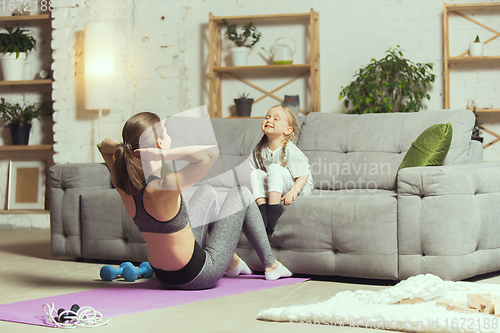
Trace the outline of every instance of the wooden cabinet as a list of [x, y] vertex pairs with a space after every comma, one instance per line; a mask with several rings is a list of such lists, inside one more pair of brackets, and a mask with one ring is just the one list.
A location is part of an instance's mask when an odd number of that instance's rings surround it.
[[[224, 74], [233, 77], [247, 85], [263, 93], [262, 97], [255, 99], [254, 104], [267, 97], [273, 98], [282, 103], [283, 99], [277, 97], [274, 93], [278, 90], [300, 78], [307, 75], [310, 77], [309, 93], [310, 93], [311, 106], [309, 111], [314, 112], [320, 112], [320, 83], [319, 34], [319, 13], [314, 11], [312, 7], [309, 13], [263, 15], [233, 16], [215, 16], [210, 12], [209, 17], [209, 111], [211, 117], [222, 117], [222, 80]], [[309, 63], [302, 64], [280, 65], [248, 66], [222, 66], [222, 39], [221, 30], [224, 19], [231, 23], [262, 22], [309, 22], [309, 38], [310, 46]], [[285, 73], [290, 74], [293, 78], [273, 90], [268, 91], [247, 80], [243, 77], [247, 73], [270, 73], [268, 72]], [[301, 110], [301, 112], [307, 114], [308, 111]]]

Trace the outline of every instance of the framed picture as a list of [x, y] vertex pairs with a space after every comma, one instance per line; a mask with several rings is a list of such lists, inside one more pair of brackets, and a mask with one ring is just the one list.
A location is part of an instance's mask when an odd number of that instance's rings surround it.
[[46, 175], [45, 168], [45, 163], [42, 161], [10, 161], [9, 166], [8, 194], [7, 199], [7, 210], [43, 210], [45, 203], [45, 179]]

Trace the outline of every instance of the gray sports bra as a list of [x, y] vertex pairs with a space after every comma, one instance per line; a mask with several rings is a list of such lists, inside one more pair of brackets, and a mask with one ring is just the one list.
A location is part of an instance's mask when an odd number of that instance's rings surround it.
[[189, 220], [187, 211], [182, 194], [180, 194], [181, 200], [180, 208], [176, 215], [170, 221], [159, 221], [152, 217], [144, 208], [143, 197], [144, 190], [146, 186], [144, 186], [142, 190], [137, 194], [133, 196], [136, 207], [136, 214], [133, 219], [140, 232], [163, 233], [173, 233], [181, 230], [187, 225]]

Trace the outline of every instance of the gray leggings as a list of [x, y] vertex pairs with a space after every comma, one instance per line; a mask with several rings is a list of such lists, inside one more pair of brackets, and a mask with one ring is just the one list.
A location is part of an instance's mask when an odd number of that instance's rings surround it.
[[174, 287], [181, 289], [204, 289], [214, 287], [228, 268], [239, 240], [240, 234], [242, 230], [252, 245], [264, 266], [269, 268], [276, 262], [269, 242], [260, 211], [257, 206], [249, 189], [245, 187], [236, 187], [230, 190], [220, 208], [218, 204], [216, 191], [210, 185], [202, 185], [195, 192], [187, 204], [188, 214], [195, 238], [206, 253], [206, 259], [203, 267], [197, 276], [191, 281], [183, 285]]

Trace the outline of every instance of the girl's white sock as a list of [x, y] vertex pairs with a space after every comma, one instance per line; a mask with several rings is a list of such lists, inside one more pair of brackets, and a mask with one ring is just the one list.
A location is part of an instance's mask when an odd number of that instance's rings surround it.
[[240, 275], [241, 274], [252, 274], [252, 271], [245, 262], [241, 259], [237, 267], [231, 270], [227, 270], [226, 272], [226, 276], [231, 277], [236, 277]]
[[265, 279], [268, 280], [276, 280], [280, 278], [281, 277], [291, 277], [292, 275], [292, 273], [282, 264], [278, 262], [279, 264], [278, 268], [275, 270], [271, 272], [265, 272]]

